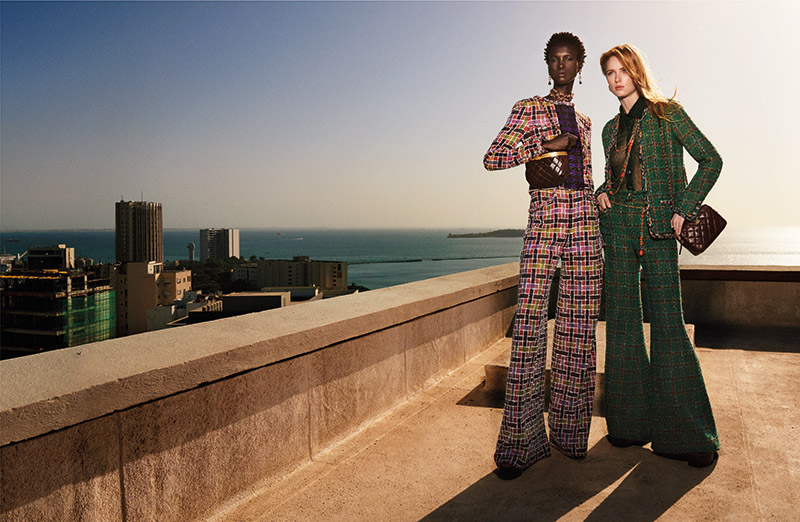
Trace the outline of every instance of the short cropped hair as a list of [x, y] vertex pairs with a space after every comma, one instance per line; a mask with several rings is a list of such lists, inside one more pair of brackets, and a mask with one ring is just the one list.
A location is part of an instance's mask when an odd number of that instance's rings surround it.
[[577, 60], [580, 65], [583, 65], [586, 57], [585, 48], [581, 40], [573, 34], [569, 32], [559, 32], [553, 34], [547, 42], [544, 52], [544, 58], [547, 63], [550, 51], [556, 46], [561, 45], [565, 45], [570, 47], [575, 51]]

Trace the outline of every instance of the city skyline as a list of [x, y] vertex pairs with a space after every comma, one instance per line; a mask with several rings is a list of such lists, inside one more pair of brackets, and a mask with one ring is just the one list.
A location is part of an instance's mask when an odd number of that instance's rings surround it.
[[[595, 186], [604, 180], [600, 129], [619, 109], [599, 70], [598, 55], [616, 43], [632, 42], [646, 53], [663, 93], [676, 95], [719, 151], [725, 162], [720, 180], [707, 199], [736, 229], [746, 224], [772, 226], [800, 223], [792, 195], [800, 186], [789, 156], [797, 131], [792, 119], [800, 110], [796, 97], [770, 98], [784, 86], [796, 85], [800, 75], [788, 56], [800, 43], [792, 24], [800, 14], [800, 3], [631, 3], [615, 2], [457, 3], [88, 2], [2, 3], [0, 22], [1, 158], [0, 225], [1, 229], [113, 229], [115, 201], [143, 199], [164, 204], [164, 228], [524, 228], [528, 201], [522, 168], [490, 173], [482, 169], [482, 157], [516, 100], [547, 92], [543, 47], [551, 33], [567, 29], [581, 37], [588, 51], [581, 85], [575, 85], [577, 107], [593, 119], [593, 161]], [[687, 157], [690, 177], [696, 165]]]

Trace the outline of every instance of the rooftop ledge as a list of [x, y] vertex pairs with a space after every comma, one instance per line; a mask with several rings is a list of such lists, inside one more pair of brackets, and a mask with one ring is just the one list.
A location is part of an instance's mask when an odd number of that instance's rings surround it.
[[0, 365], [2, 393], [0, 397], [0, 446], [22, 440], [163, 397], [168, 396], [234, 375], [302, 355], [496, 293], [516, 286], [518, 275], [517, 263], [503, 265], [289, 307], [177, 328], [146, 333], [3, 361]]

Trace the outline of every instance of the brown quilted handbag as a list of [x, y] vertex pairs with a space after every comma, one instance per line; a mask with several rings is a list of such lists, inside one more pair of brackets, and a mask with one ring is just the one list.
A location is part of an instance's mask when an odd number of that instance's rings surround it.
[[537, 189], [555, 187], [563, 184], [569, 170], [569, 159], [567, 151], [556, 151], [546, 153], [535, 157], [526, 163], [526, 178], [531, 189]]
[[720, 234], [727, 224], [726, 220], [710, 206], [703, 204], [700, 209], [697, 220], [693, 222], [686, 220], [683, 225], [678, 241], [694, 255], [698, 255], [707, 249], [711, 244]]

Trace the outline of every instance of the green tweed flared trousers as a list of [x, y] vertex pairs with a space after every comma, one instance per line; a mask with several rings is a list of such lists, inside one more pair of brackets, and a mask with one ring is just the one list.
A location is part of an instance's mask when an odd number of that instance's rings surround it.
[[[600, 216], [601, 230], [605, 244], [606, 325], [607, 329], [604, 396], [606, 422], [609, 434], [614, 437], [652, 442], [652, 451], [668, 453], [710, 452], [719, 449], [719, 440], [712, 411], [698, 359], [686, 332], [683, 317], [677, 247], [675, 239], [656, 240], [650, 237], [643, 210], [645, 206], [643, 193], [622, 191], [611, 197], [612, 208]], [[640, 277], [646, 281], [651, 343], [649, 356], [645, 347]]]

